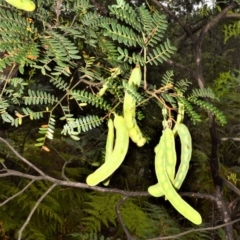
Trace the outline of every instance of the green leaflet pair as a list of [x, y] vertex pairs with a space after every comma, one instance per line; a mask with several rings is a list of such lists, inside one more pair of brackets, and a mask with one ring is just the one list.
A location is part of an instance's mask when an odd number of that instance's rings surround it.
[[[177, 123], [175, 131], [174, 131], [167, 127], [163, 132], [159, 143], [155, 149], [155, 167], [158, 183], [148, 188], [148, 193], [155, 197], [160, 197], [164, 195], [171, 203], [176, 210], [193, 223], [198, 225], [202, 223], [202, 219], [199, 213], [195, 210], [178, 195], [175, 189], [179, 189], [181, 186], [186, 176], [189, 166], [189, 162], [191, 158], [192, 148], [192, 142], [190, 134], [188, 129], [185, 125], [181, 123]], [[174, 132], [178, 134], [180, 138], [181, 142], [181, 162], [177, 173], [175, 177], [176, 156], [175, 145]]]
[[11, 5], [19, 9], [26, 11], [34, 11], [36, 6], [35, 7], [35, 3], [33, 1], [29, 0], [4, 0], [7, 2]]

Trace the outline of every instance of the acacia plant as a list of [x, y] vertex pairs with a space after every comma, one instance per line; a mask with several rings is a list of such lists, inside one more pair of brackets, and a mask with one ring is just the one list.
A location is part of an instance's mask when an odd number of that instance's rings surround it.
[[[1, 185], [11, 182], [12, 187], [3, 187], [7, 192], [1, 195], [2, 205], [17, 197], [25, 191], [34, 191], [34, 182], [38, 181], [39, 187], [42, 191], [35, 203], [31, 202], [29, 215], [25, 214], [26, 219], [21, 226], [17, 225], [18, 230], [17, 239], [32, 239], [40, 219], [35, 219], [36, 225], [31, 225], [31, 220], [34, 212], [41, 208], [41, 202], [51, 196], [50, 192], [55, 188], [60, 191], [61, 186], [65, 186], [113, 193], [112, 201], [116, 201], [118, 217], [123, 230], [129, 239], [133, 239], [132, 234], [145, 239], [153, 237], [137, 230], [137, 226], [130, 221], [126, 224], [127, 214], [122, 218], [119, 208], [129, 197], [151, 195], [155, 197], [164, 196], [186, 218], [198, 225], [206, 221], [193, 208], [178, 195], [175, 189], [180, 188], [187, 174], [192, 148], [191, 136], [187, 127], [183, 122], [186, 114], [194, 124], [201, 122], [201, 115], [195, 110], [196, 106], [213, 114], [220, 124], [226, 124], [225, 116], [209, 101], [217, 99], [210, 88], [192, 88], [188, 79], [176, 79], [171, 69], [156, 77], [158, 84], [154, 85], [150, 83], [147, 71], [151, 65], [158, 66], [170, 59], [176, 49], [166, 37], [168, 24], [165, 15], [145, 5], [135, 6], [120, 0], [109, 8], [109, 16], [100, 16], [98, 10], [86, 0], [74, 0], [60, 1], [40, 0], [36, 2], [36, 9], [31, 12], [25, 12], [13, 7], [1, 0], [0, 19], [1, 38], [0, 43], [1, 59], [0, 63], [1, 79], [0, 111], [3, 124], [16, 128], [30, 124], [34, 119], [39, 126], [38, 136], [35, 143], [35, 147], [50, 154], [51, 150], [50, 144], [59, 132], [64, 136], [68, 136], [80, 145], [82, 140], [81, 135], [101, 126], [107, 126], [112, 135], [107, 137], [106, 153], [103, 149], [103, 164], [93, 174], [87, 183], [77, 182], [77, 177], [67, 169], [68, 162], [62, 163], [62, 169], [54, 176], [45, 172], [32, 161], [22, 157], [4, 138], [0, 138], [4, 151], [1, 162], [1, 178], [6, 178]], [[111, 176], [124, 160], [129, 146], [129, 137], [140, 147], [144, 148], [147, 141], [151, 141], [150, 137], [138, 120], [138, 116], [148, 117], [144, 111], [139, 111], [142, 107], [146, 108], [152, 104], [157, 104], [159, 111], [153, 113], [161, 119], [159, 142], [155, 149], [155, 169], [158, 183], [148, 188], [149, 192], [133, 192], [95, 186], [101, 181], [108, 186]], [[88, 216], [85, 216], [87, 228], [92, 229], [83, 236], [83, 232], [73, 235], [78, 239], [97, 238], [101, 227], [92, 226], [92, 219], [89, 215], [99, 213], [92, 194], [81, 192], [93, 207], [92, 211], [86, 206]], [[181, 141], [181, 156], [179, 168], [175, 174], [176, 157], [175, 138], [178, 134]], [[3, 226], [5, 230], [13, 230], [12, 219], [6, 215], [7, 208], [3, 208]], [[25, 179], [23, 188], [16, 187], [13, 179], [8, 176]], [[45, 205], [45, 212], [60, 223], [64, 223]], [[5, 144], [16, 156], [12, 157], [14, 164], [9, 164], [7, 157], [9, 153], [6, 149]], [[49, 239], [38, 231], [38, 239]], [[121, 201], [114, 193], [125, 195]], [[53, 197], [51, 201], [58, 205], [57, 198]], [[106, 213], [104, 224], [110, 221]], [[79, 200], [84, 203], [84, 196]], [[114, 133], [116, 137], [114, 146]], [[122, 159], [116, 159], [121, 155]], [[138, 214], [143, 216], [140, 210]]]

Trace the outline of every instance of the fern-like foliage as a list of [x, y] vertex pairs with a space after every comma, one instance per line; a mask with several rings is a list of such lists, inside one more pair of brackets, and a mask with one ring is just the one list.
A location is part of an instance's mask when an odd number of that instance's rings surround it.
[[[149, 217], [155, 221], [156, 227], [155, 231], [157, 236], [173, 236], [188, 230], [189, 229], [184, 229], [175, 221], [174, 220], [176, 219], [176, 215], [174, 213], [174, 218], [172, 218], [165, 207], [153, 204], [147, 203], [149, 202], [144, 202], [145, 211], [149, 214]], [[200, 232], [195, 232], [181, 236], [181, 239], [184, 240], [192, 239], [196, 240], [207, 239], [212, 239], [212, 236], [210, 236], [208, 231], [198, 231]], [[163, 227], [167, 225], [169, 227]]]
[[208, 102], [195, 98], [190, 98], [189, 101], [190, 101], [202, 108], [206, 110], [211, 112], [211, 113], [215, 115], [216, 119], [220, 121], [219, 122], [223, 125], [225, 125], [227, 123], [226, 118], [223, 113], [212, 104]]
[[224, 25], [224, 31], [223, 29], [224, 35], [224, 41], [226, 42], [232, 37], [236, 37], [240, 35], [240, 21], [235, 21], [237, 22], [228, 25]]
[[[115, 209], [116, 204], [121, 200], [121, 196], [117, 194], [106, 194], [94, 193], [90, 195], [88, 200], [86, 204], [86, 208], [84, 211], [89, 215], [83, 219], [83, 223], [87, 228], [86, 230], [90, 232], [99, 232], [105, 225], [108, 229], [111, 225], [116, 226], [117, 224], [117, 217]], [[136, 205], [135, 201], [130, 199], [121, 206], [121, 214], [125, 224], [131, 233], [136, 235], [140, 238], [146, 239], [147, 237], [152, 235], [155, 229], [154, 222], [148, 218], [147, 214], [140, 208]]]
[[15, 12], [11, 12], [2, 8], [0, 10], [0, 25], [1, 31], [0, 48], [0, 52], [6, 52], [5, 56], [0, 60], [0, 73], [7, 65], [10, 66], [14, 61], [20, 65], [20, 70], [23, 70], [23, 66], [34, 62], [33, 60], [38, 57], [39, 53], [38, 45], [34, 41], [35, 36], [37, 35], [37, 31], [31, 21], [28, 21], [28, 19]]
[[190, 117], [194, 124], [198, 123], [196, 122], [201, 122], [201, 117], [194, 109], [190, 102], [184, 98], [178, 98], [179, 102], [180, 101], [183, 105], [184, 103], [185, 111], [189, 117]]
[[192, 89], [192, 90], [188, 97], [189, 101], [192, 98], [196, 98], [200, 97], [204, 98], [217, 99], [217, 98], [212, 89], [210, 88], [205, 88], [199, 89], [199, 88], [197, 89]]
[[[85, 240], [89, 239], [94, 240], [110, 240], [113, 238], [102, 236], [104, 235], [100, 235], [97, 233], [73, 233], [68, 235], [72, 236], [74, 239], [79, 240]], [[118, 240], [122, 240], [119, 238], [115, 239]]]
[[[157, 64], [167, 60], [174, 53], [175, 49], [171, 44], [169, 40], [162, 42], [163, 35], [166, 30], [167, 26], [167, 22], [164, 15], [160, 15], [156, 10], [152, 15], [150, 12], [144, 5], [137, 7], [133, 8], [130, 4], [126, 3], [122, 0], [118, 0], [116, 5], [109, 7], [111, 14], [115, 16], [119, 19], [119, 23], [102, 24], [105, 29], [104, 35], [121, 44], [122, 43], [128, 47], [135, 46], [133, 47], [148, 48], [146, 47], [152, 48], [152, 53], [151, 51], [143, 56], [143, 50], [142, 54], [132, 53], [131, 56], [126, 48], [118, 47], [118, 51], [120, 55], [118, 59], [120, 60], [129, 62], [130, 64], [135, 63], [140, 63], [141, 65], [150, 64]], [[123, 27], [122, 22], [126, 22]]]
[[129, 84], [124, 81], [122, 83], [125, 90], [127, 92], [138, 102], [140, 102], [142, 99], [143, 101], [143, 99], [142, 95], [137, 92], [135, 87]]
[[76, 136], [76, 135], [80, 134], [82, 131], [85, 132], [90, 130], [94, 128], [99, 126], [103, 121], [103, 119], [98, 116], [94, 115], [90, 115], [88, 116], [76, 119], [71, 117], [66, 118], [67, 124], [64, 125], [62, 132], [62, 134], [66, 135], [69, 134], [73, 139], [77, 140], [81, 139]]
[[[53, 239], [57, 236], [68, 234], [78, 231], [77, 225], [81, 223], [81, 219], [85, 216], [82, 210], [85, 195], [84, 191], [73, 189], [65, 189], [57, 186], [41, 203], [32, 217], [23, 234], [22, 238], [30, 240], [37, 240], [35, 239], [48, 240]], [[31, 184], [29, 188], [16, 198], [13, 199], [9, 204], [5, 205], [0, 208], [1, 219], [5, 219], [3, 225], [6, 232], [11, 233], [12, 237], [17, 236], [17, 232], [21, 227], [36, 202], [50, 186], [49, 183], [42, 181], [38, 181], [32, 184]], [[1, 189], [6, 193], [4, 198], [1, 194], [0, 198], [1, 202], [4, 201], [6, 196], [9, 197], [17, 193], [27, 185], [30, 181], [21, 181], [21, 183], [11, 183], [8, 181], [1, 181], [0, 183]], [[43, 158], [38, 160], [43, 163]], [[72, 203], [67, 205], [66, 202]]]
[[25, 105], [37, 105], [42, 104], [40, 105], [47, 104], [51, 104], [51, 105], [57, 102], [58, 100], [55, 96], [45, 92], [35, 91], [29, 89], [28, 92], [29, 97], [24, 97], [25, 103]]
[[71, 98], [84, 103], [89, 103], [94, 106], [98, 107], [104, 110], [106, 110], [110, 109], [110, 105], [102, 98], [97, 96], [98, 95], [94, 95], [91, 93], [86, 91], [82, 91], [76, 90], [69, 93], [71, 94]]

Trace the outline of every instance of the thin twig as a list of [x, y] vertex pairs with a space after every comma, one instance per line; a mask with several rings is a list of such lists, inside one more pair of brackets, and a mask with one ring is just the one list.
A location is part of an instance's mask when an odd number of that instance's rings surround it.
[[161, 237], [149, 239], [147, 240], [160, 240], [171, 239], [175, 239], [188, 234], [193, 232], [208, 231], [214, 230], [224, 227], [228, 225], [232, 225], [233, 224], [240, 221], [240, 217], [239, 219], [237, 219], [233, 221], [219, 225], [218, 226], [202, 228], [196, 229], [192, 229], [179, 234], [174, 235], [165, 237]]
[[178, 194], [181, 196], [184, 196], [193, 198], [204, 199], [208, 199], [214, 202], [215, 201], [217, 201], [217, 199], [214, 195], [205, 193], [198, 193], [186, 192], [182, 192]]
[[25, 186], [22, 190], [10, 197], [6, 200], [0, 204], [0, 208], [2, 206], [11, 200], [23, 193], [29, 186], [35, 182], [35, 180], [33, 180]]
[[33, 164], [23, 157], [12, 147], [8, 141], [0, 137], [0, 141], [7, 145], [10, 150], [20, 159], [29, 166], [39, 173], [40, 175], [45, 176], [45, 173], [43, 172]]
[[45, 197], [52, 191], [55, 186], [57, 186], [57, 184], [53, 184], [39, 199], [36, 203], [31, 211], [28, 216], [25, 222], [22, 226], [18, 233], [18, 240], [21, 240], [22, 234], [22, 233], [29, 222], [30, 221], [32, 216], [37, 208]]
[[120, 208], [123, 203], [129, 198], [129, 196], [125, 196], [122, 198], [123, 199], [119, 201], [116, 207], [116, 211], [118, 218], [123, 230], [124, 231], [126, 235], [128, 240], [134, 240], [134, 239], [129, 232], [126, 226], [125, 225], [120, 212]]
[[223, 177], [221, 175], [220, 177], [224, 184], [239, 196], [240, 196], [240, 190], [232, 183]]

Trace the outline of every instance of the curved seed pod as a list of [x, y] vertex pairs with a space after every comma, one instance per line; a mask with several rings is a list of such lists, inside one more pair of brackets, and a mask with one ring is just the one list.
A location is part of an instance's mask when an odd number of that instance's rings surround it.
[[166, 128], [164, 131], [164, 137], [165, 141], [164, 141], [166, 160], [166, 168], [168, 176], [171, 182], [173, 183], [175, 175], [175, 169], [177, 160], [175, 146], [175, 142], [174, 135], [173, 131], [169, 128]]
[[127, 129], [125, 125], [125, 122], [123, 117], [116, 114], [115, 115], [114, 122], [114, 126], [116, 130], [116, 136], [115, 145], [113, 151], [111, 155], [111, 159], [98, 168], [98, 169], [87, 177], [86, 181], [89, 186], [94, 186], [103, 181], [113, 174], [123, 161], [126, 155], [128, 148], [129, 142], [129, 138]]
[[27, 0], [4, 0], [13, 6], [19, 9], [27, 11], [34, 11], [36, 6], [35, 7], [35, 3], [33, 1]]
[[177, 116], [176, 123], [173, 129], [174, 135], [176, 135], [177, 131], [176, 126], [177, 128], [177, 124], [182, 123], [184, 119], [184, 104], [183, 104], [180, 102], [178, 102], [178, 112]]
[[[161, 166], [162, 161], [165, 161], [165, 144], [163, 139], [164, 137], [165, 132], [164, 130], [162, 137], [161, 135], [160, 140], [159, 142], [155, 148], [155, 171], [158, 179], [159, 177], [160, 179], [159, 170], [164, 166]], [[155, 197], [160, 197], [164, 195], [164, 193], [161, 184], [157, 183], [157, 184], [150, 186], [148, 189], [149, 194]]]
[[108, 84], [106, 82], [105, 85], [104, 83], [102, 87], [97, 94], [98, 96], [102, 97], [105, 93], [108, 88]]
[[162, 188], [160, 184], [158, 183], [157, 183], [149, 187], [148, 188], [148, 192], [151, 196], [156, 197], [160, 197], [164, 196], [164, 193]]
[[123, 105], [123, 109], [124, 117], [127, 129], [130, 129], [134, 127], [137, 123], [135, 118], [136, 112], [136, 100], [126, 91], [125, 93]]
[[176, 175], [174, 182], [174, 187], [178, 189], [180, 188], [187, 174], [189, 167], [189, 163], [191, 159], [192, 153], [192, 141], [190, 133], [188, 129], [184, 124], [181, 123], [176, 125], [177, 134], [179, 135], [181, 143], [181, 162]]
[[144, 138], [141, 131], [138, 126], [139, 125], [135, 125], [135, 127], [134, 127], [128, 131], [129, 136], [133, 142], [137, 144], [137, 146], [142, 147], [146, 142], [146, 138]]
[[[129, 132], [129, 136], [132, 140], [134, 142], [138, 145], [136, 146], [142, 147], [146, 142], [146, 138], [144, 138], [140, 129], [136, 121], [136, 101], [134, 97], [132, 96], [126, 91], [125, 93], [123, 107], [124, 118], [126, 123], [126, 126]], [[132, 71], [128, 84], [134, 86], [139, 87], [141, 82], [142, 75], [140, 66], [136, 64], [136, 66]]]
[[[114, 126], [113, 122], [111, 118], [109, 118], [108, 123], [108, 132], [106, 144], [105, 153], [105, 162], [109, 161], [111, 159], [112, 151], [113, 153], [114, 137]], [[110, 181], [110, 178], [109, 178], [103, 182], [104, 187], [105, 186], [108, 186]]]
[[[198, 225], [202, 223], [202, 220], [201, 215], [186, 202], [178, 195], [171, 183], [168, 177], [166, 170], [166, 162], [164, 157], [161, 157], [162, 155], [161, 151], [159, 151], [155, 158], [155, 167], [157, 167], [157, 174], [158, 182], [160, 185], [166, 197], [176, 210], [186, 218], [195, 224]], [[163, 135], [160, 142], [160, 145], [163, 140], [164, 142], [168, 139], [164, 138], [167, 136], [164, 133]], [[166, 154], [166, 158], [168, 157]]]
[[[126, 123], [126, 127], [129, 129], [133, 128], [137, 123], [136, 122], [135, 116], [136, 114], [136, 101], [133, 96], [126, 91], [125, 93], [123, 107], [124, 112], [124, 116]], [[142, 76], [141, 69], [139, 65], [135, 65], [137, 66], [132, 70], [131, 75], [129, 79], [128, 84], [136, 87], [137, 89], [140, 85]]]
[[139, 64], [136, 64], [135, 68], [132, 70], [131, 75], [129, 79], [129, 84], [137, 87], [138, 88], [140, 86], [142, 77], [141, 69]]

